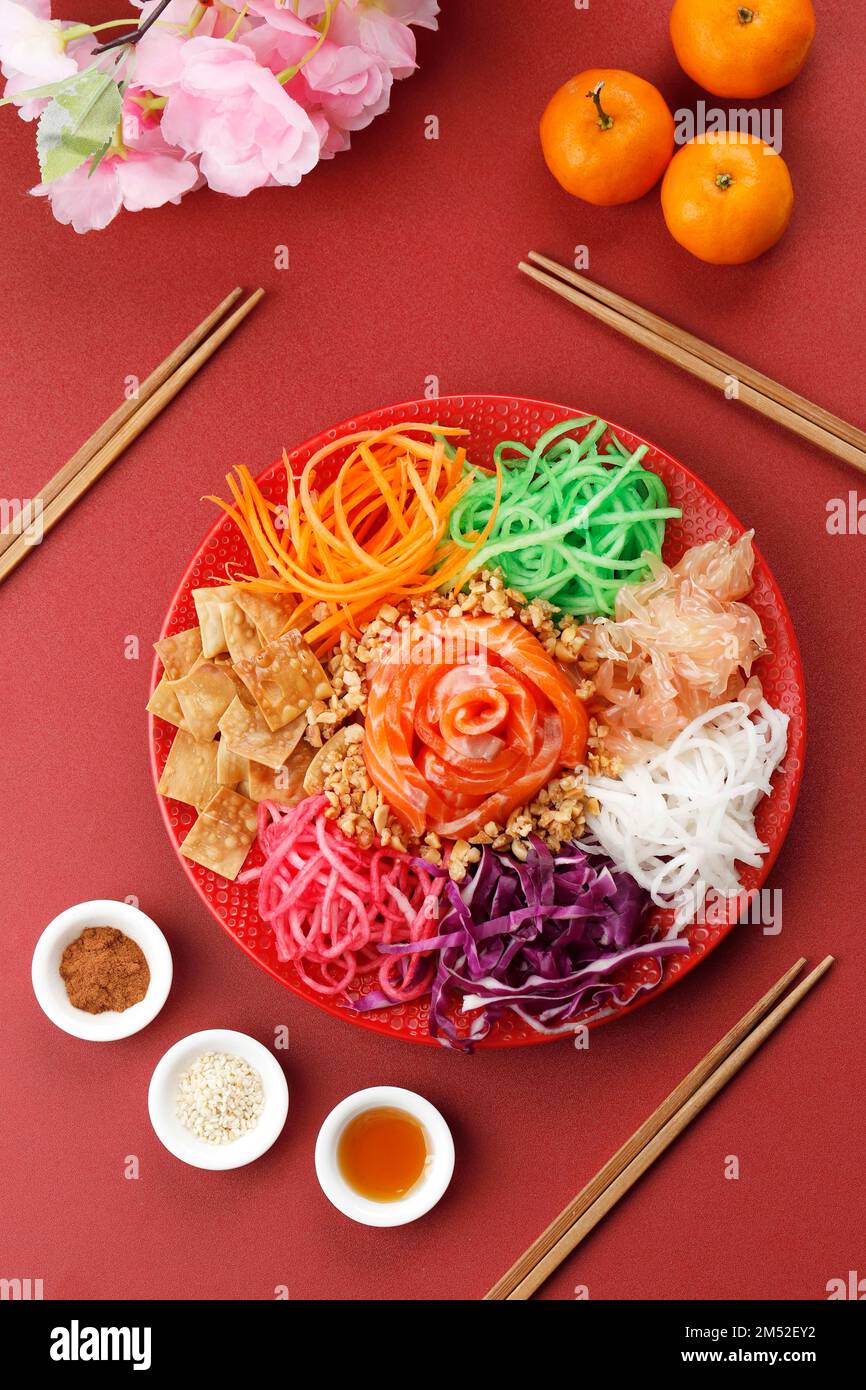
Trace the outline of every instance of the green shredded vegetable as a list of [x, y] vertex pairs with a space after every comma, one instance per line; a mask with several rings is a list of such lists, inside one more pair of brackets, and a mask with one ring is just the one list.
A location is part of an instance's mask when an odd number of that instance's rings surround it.
[[[490, 538], [476, 557], [472, 568], [500, 568], [508, 585], [530, 598], [541, 597], [576, 616], [613, 615], [616, 593], [624, 583], [637, 583], [648, 576], [647, 553], [660, 556], [667, 519], [681, 517], [680, 509], [669, 506], [666, 489], [658, 476], [640, 465], [648, 447], [644, 445], [630, 453], [604, 420], [589, 418], [567, 420], [543, 432], [533, 448], [511, 441], [498, 444], [493, 457], [502, 470], [502, 499]], [[491, 515], [496, 495], [496, 476], [472, 470], [475, 482], [451, 513], [450, 536], [468, 549]], [[599, 444], [607, 431], [607, 443]]]

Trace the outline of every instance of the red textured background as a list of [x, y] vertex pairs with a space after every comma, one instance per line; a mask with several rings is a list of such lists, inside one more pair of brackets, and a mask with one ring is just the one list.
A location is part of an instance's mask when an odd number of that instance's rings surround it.
[[[866, 1268], [864, 1186], [862, 737], [864, 563], [862, 538], [826, 534], [826, 502], [858, 487], [857, 476], [587, 321], [516, 276], [515, 262], [531, 246], [568, 260], [575, 243], [589, 245], [591, 275], [717, 343], [862, 426], [862, 133], [854, 120], [865, 48], [859, 14], [843, 0], [817, 0], [818, 38], [804, 75], [777, 98], [798, 203], [786, 240], [763, 260], [735, 271], [701, 266], [667, 238], [655, 194], [628, 208], [597, 212], [567, 198], [545, 174], [534, 125], [549, 92], [588, 65], [628, 67], [657, 82], [674, 108], [701, 95], [676, 68], [660, 0], [593, 0], [587, 11], [566, 0], [446, 0], [439, 35], [420, 34], [421, 72], [395, 89], [391, 112], [296, 190], [265, 190], [239, 202], [200, 191], [178, 208], [121, 217], [104, 233], [78, 238], [24, 191], [36, 178], [31, 128], [0, 112], [5, 370], [0, 428], [3, 496], [31, 494], [115, 406], [128, 373], [143, 376], [233, 284], [264, 285], [270, 294], [238, 336], [0, 591], [4, 795], [0, 798], [3, 1064], [0, 1277], [43, 1278], [46, 1297], [271, 1298], [280, 1284], [295, 1298], [477, 1298], [696, 1060], [797, 955], [839, 957], [830, 978], [546, 1287], [544, 1297], [566, 1299], [585, 1284], [592, 1298], [823, 1298], [828, 1279]], [[593, 1037], [587, 1054], [565, 1045], [465, 1059], [366, 1035], [315, 1011], [256, 970], [209, 917], [178, 870], [150, 787], [144, 712], [152, 641], [179, 576], [213, 514], [199, 501], [236, 461], [260, 468], [279, 450], [354, 412], [421, 394], [431, 373], [442, 390], [523, 393], [587, 405], [646, 435], [696, 469], [756, 532], [794, 615], [807, 674], [811, 746], [797, 818], [770, 882], [784, 894], [781, 935], [743, 925], [675, 991]], [[281, 1142], [257, 1165], [226, 1175], [186, 1169], [160, 1147], [146, 1117], [146, 1082], [162, 1051], [187, 1032], [209, 1026], [237, 1027], [269, 1042], [277, 1025], [289, 1026], [290, 1116]], [[97, 1047], [62, 1035], [38, 1011], [29, 984], [30, 953], [43, 924], [70, 902], [132, 893], [165, 930], [175, 957], [175, 987], [157, 1023], [131, 1040]], [[313, 1138], [327, 1110], [348, 1091], [379, 1082], [414, 1087], [440, 1106], [454, 1129], [458, 1165], [449, 1195], [422, 1223], [392, 1232], [357, 1228], [331, 1209], [313, 1177]], [[94, 22], [122, 12], [108, 0], [88, 0], [61, 13]], [[440, 140], [424, 140], [426, 115], [439, 116]], [[739, 1156], [740, 1181], [724, 1180], [726, 1156]], [[273, 269], [277, 245], [289, 246], [290, 270]], [[141, 1160], [137, 1182], [122, 1176], [129, 1154]], [[140, 639], [140, 660], [123, 655], [129, 635]]]

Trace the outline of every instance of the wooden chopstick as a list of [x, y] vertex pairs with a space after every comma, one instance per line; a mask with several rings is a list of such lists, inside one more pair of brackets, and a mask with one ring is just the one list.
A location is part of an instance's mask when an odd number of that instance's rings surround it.
[[[237, 299], [235, 291], [175, 351], [152, 375], [163, 376], [150, 390], [146, 398], [137, 400], [133, 412], [121, 407], [78, 453], [82, 454], [89, 444], [103, 435], [112, 419], [121, 416], [120, 423], [84, 461], [72, 470], [75, 455], [50, 481], [41, 494], [49, 498], [43, 509], [41, 524], [43, 535], [51, 529], [183, 388], [262, 298], [264, 290], [258, 289], [226, 319], [200, 341], [209, 330], [205, 326], [218, 322], [221, 312]], [[23, 535], [17, 535], [0, 553], [0, 584], [4, 581], [31, 550], [38, 548]], [[190, 345], [194, 347], [164, 376], [163, 370], [167, 363], [176, 362], [183, 349]]]
[[606, 1163], [586, 1186], [561, 1212], [485, 1295], [485, 1300], [498, 1300], [508, 1297], [531, 1270], [557, 1243], [632, 1160], [699, 1088], [748, 1033], [770, 1010], [807, 963], [802, 956], [733, 1027], [713, 1047]]
[[527, 1300], [700, 1112], [711, 1101], [828, 970], [834, 959], [828, 955], [804, 981], [776, 1004], [805, 962], [799, 959], [752, 1009], [725, 1035], [515, 1263], [485, 1296], [485, 1300]]
[[[594, 297], [526, 262], [520, 262], [518, 267], [523, 273], [621, 334], [715, 388], [724, 392], [732, 374], [695, 353], [677, 340], [668, 338]], [[847, 463], [866, 473], [866, 451], [793, 409], [766, 395], [739, 377], [736, 399], [762, 415]], [[674, 334], [680, 333], [673, 326], [669, 326]], [[703, 345], [705, 352], [712, 351], [708, 345]]]
[[666, 320], [565, 266], [531, 250], [528, 259], [633, 321], [673, 343], [678, 344], [696, 356], [742, 382], [866, 453], [866, 432], [812, 402], [768, 376]]

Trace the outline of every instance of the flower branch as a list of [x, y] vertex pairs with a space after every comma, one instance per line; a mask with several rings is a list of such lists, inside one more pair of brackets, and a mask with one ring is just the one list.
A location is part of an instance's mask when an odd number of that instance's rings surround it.
[[[48, 200], [56, 218], [81, 232], [105, 227], [121, 210], [138, 211], [177, 202], [204, 183], [217, 192], [240, 198], [262, 186], [294, 186], [320, 163], [349, 148], [352, 136], [388, 109], [393, 83], [411, 75], [416, 68], [415, 27], [437, 28], [438, 0], [175, 0], [145, 0], [139, 23], [114, 18], [93, 26], [45, 18], [48, 0], [0, 0], [0, 62], [7, 86], [0, 104], [16, 104], [24, 121], [37, 121], [37, 152], [42, 181], [30, 192]], [[93, 39], [111, 28], [124, 31], [99, 43]]]
[[97, 47], [93, 51], [94, 55], [98, 55], [118, 47], [137, 44], [157, 21], [161, 15], [168, 7], [172, 0], [160, 0], [156, 8], [132, 33], [116, 37]]

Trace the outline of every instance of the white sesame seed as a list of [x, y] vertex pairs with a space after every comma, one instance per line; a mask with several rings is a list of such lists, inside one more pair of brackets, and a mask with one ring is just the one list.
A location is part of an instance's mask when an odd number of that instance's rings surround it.
[[264, 1095], [260, 1074], [243, 1059], [229, 1054], [211, 1052], [200, 1055], [180, 1079], [176, 1103], [176, 1117], [195, 1136], [209, 1143], [219, 1144], [231, 1142], [255, 1127], [264, 1107]]

